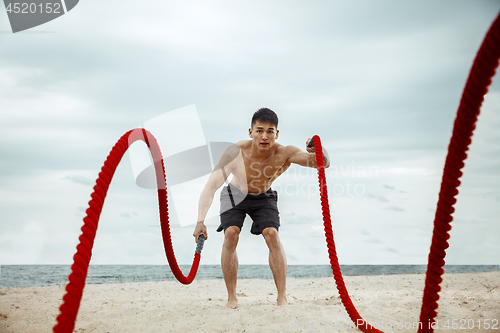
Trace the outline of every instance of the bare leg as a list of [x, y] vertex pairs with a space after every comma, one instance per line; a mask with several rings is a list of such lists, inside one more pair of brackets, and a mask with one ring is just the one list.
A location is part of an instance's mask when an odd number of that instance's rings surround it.
[[221, 265], [227, 290], [228, 294], [228, 302], [225, 306], [232, 308], [237, 308], [237, 304], [236, 285], [237, 281], [238, 259], [236, 249], [239, 238], [240, 229], [235, 226], [231, 226], [225, 230], [224, 236], [224, 242], [221, 255]]
[[278, 305], [287, 305], [286, 292], [286, 282], [287, 262], [285, 253], [281, 243], [279, 237], [278, 231], [272, 227], [267, 227], [262, 233], [266, 241], [266, 243], [269, 249], [269, 263], [274, 279], [277, 289], [278, 293], [277, 302]]

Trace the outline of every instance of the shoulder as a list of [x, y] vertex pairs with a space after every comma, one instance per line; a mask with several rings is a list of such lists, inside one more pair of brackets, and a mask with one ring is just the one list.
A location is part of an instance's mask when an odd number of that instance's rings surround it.
[[251, 140], [243, 140], [239, 141], [234, 145], [237, 146], [241, 149], [243, 149], [251, 147]]
[[224, 155], [222, 156], [231, 157], [236, 157], [241, 151], [243, 149], [250, 147], [251, 142], [249, 141], [251, 140], [243, 140], [231, 145], [224, 151]]
[[298, 147], [291, 145], [285, 146], [279, 145], [282, 147], [278, 147], [279, 151], [279, 152], [288, 158], [298, 153], [302, 152]]
[[218, 165], [217, 164], [216, 169], [221, 167], [223, 166], [227, 166], [232, 163], [231, 162], [235, 161], [237, 157], [241, 154], [241, 150], [244, 149], [245, 145], [246, 145], [245, 141], [240, 141], [236, 143], [229, 146], [224, 152], [220, 158]]

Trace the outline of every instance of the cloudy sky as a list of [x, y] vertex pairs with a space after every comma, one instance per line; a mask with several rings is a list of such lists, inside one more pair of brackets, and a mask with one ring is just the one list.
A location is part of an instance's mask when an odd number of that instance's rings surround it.
[[[443, 166], [459, 99], [474, 57], [488, 28], [500, 10], [499, 1], [260, 1], [176, 1], [148, 2], [83, 0], [65, 16], [32, 29], [12, 35], [6, 12], [0, 9], [0, 264], [71, 264], [94, 182], [109, 151], [123, 133], [169, 111], [195, 104], [206, 142], [246, 140], [251, 116], [260, 107], [269, 107], [279, 114], [280, 144], [302, 147], [308, 137], [319, 134], [332, 159], [332, 166], [327, 171], [331, 209], [340, 264], [426, 264]], [[446, 261], [450, 264], [500, 264], [500, 81], [497, 76], [486, 96], [462, 179]], [[92, 264], [164, 264], [166, 260], [161, 240], [155, 191], [136, 186], [129, 157], [125, 157], [117, 170], [106, 199], [94, 247]], [[293, 167], [274, 186], [280, 193], [281, 237], [290, 264], [328, 264], [314, 169]], [[238, 251], [241, 264], [267, 264], [267, 250], [263, 238], [251, 235], [247, 222], [242, 233]], [[189, 265], [194, 252], [193, 227], [174, 223], [172, 231], [178, 262]], [[218, 265], [223, 235], [215, 232], [217, 220], [211, 219], [201, 263]], [[192, 134], [188, 126], [178, 136], [181, 141], [190, 142]], [[183, 203], [176, 203], [175, 209], [182, 210]], [[196, 201], [200, 193], [193, 193], [192, 200]]]

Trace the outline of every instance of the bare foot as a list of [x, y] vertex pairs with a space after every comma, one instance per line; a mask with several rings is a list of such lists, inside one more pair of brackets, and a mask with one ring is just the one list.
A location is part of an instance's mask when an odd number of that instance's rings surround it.
[[230, 298], [232, 299], [228, 299], [228, 301], [226, 305], [226, 307], [234, 309], [236, 309], [238, 306], [237, 302], [238, 303], [236, 298]]
[[277, 305], [279, 306], [286, 305], [288, 304], [286, 296], [278, 296], [277, 301]]

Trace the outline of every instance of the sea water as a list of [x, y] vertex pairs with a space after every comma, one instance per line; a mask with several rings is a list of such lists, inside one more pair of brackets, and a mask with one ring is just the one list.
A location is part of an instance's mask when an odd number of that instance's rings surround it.
[[[71, 272], [71, 265], [0, 265], [0, 288], [24, 287], [66, 285], [68, 281], [67, 277]], [[89, 265], [86, 283], [91, 284], [100, 284], [155, 281], [167, 281], [175, 279], [168, 265]], [[343, 275], [375, 275], [398, 274], [425, 274], [427, 265], [341, 265], [340, 267]], [[329, 265], [289, 265], [287, 271], [287, 277], [303, 278], [334, 277]], [[238, 271], [238, 279], [248, 279], [252, 278], [263, 279], [273, 279], [272, 273], [268, 265], [240, 265]], [[499, 265], [447, 265], [444, 270], [448, 273], [463, 273], [493, 271], [500, 270]], [[220, 265], [200, 265], [196, 279], [223, 279], [223, 274]], [[186, 276], [190, 269], [190, 265], [180, 265], [181, 269]]]

